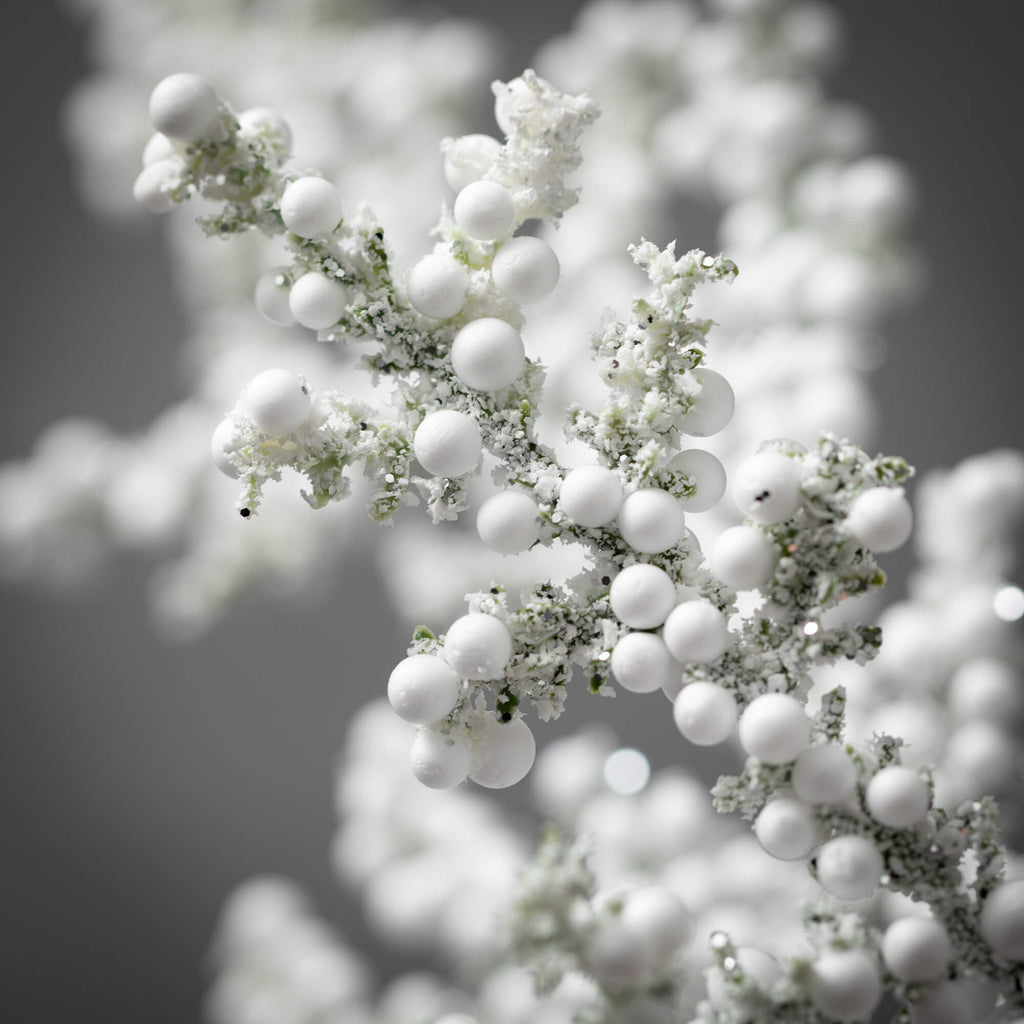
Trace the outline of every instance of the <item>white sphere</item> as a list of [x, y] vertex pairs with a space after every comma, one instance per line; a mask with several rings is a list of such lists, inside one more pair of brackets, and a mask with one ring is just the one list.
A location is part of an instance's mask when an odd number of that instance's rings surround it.
[[410, 764], [414, 776], [423, 785], [433, 789], [449, 789], [465, 781], [472, 761], [470, 742], [462, 735], [444, 735], [429, 728], [419, 730], [410, 750]]
[[614, 990], [635, 987], [641, 980], [647, 968], [644, 945], [636, 941], [634, 933], [616, 919], [601, 921], [596, 930], [589, 935], [583, 961], [602, 988]]
[[755, 836], [767, 853], [781, 860], [796, 860], [805, 857], [818, 843], [818, 830], [813, 814], [807, 806], [799, 800], [786, 797], [781, 797], [772, 800], [766, 804], [757, 817], [754, 827]]
[[452, 478], [464, 475], [472, 471], [480, 460], [482, 445], [482, 438], [476, 420], [470, 415], [453, 410], [440, 410], [427, 415], [416, 430], [413, 443], [415, 456], [426, 471], [435, 476]]
[[862, 949], [831, 950], [821, 955], [814, 963], [811, 985], [811, 999], [817, 1010], [839, 1022], [852, 1022], [866, 1020], [881, 1000], [883, 990], [879, 969], [872, 954]]
[[588, 465], [571, 470], [562, 482], [558, 500], [558, 507], [574, 524], [587, 528], [604, 526], [615, 518], [623, 501], [623, 491], [618, 476], [611, 470], [597, 465]]
[[342, 317], [349, 300], [348, 291], [342, 283], [317, 271], [311, 271], [302, 275], [293, 283], [288, 296], [289, 309], [295, 321], [305, 327], [315, 330], [325, 329], [334, 325]]
[[979, 931], [996, 955], [1009, 961], [1024, 961], [1024, 878], [1001, 883], [984, 899], [979, 920]]
[[676, 591], [672, 580], [664, 570], [656, 566], [638, 563], [624, 569], [612, 580], [609, 596], [612, 611], [621, 622], [635, 629], [647, 629], [660, 626], [676, 604]]
[[257, 281], [254, 292], [255, 305], [259, 313], [267, 320], [281, 326], [289, 326], [296, 323], [296, 318], [290, 307], [290, 287], [286, 276], [291, 268], [284, 266], [276, 266], [265, 271]]
[[665, 621], [662, 638], [674, 658], [681, 662], [707, 663], [716, 659], [729, 649], [731, 640], [725, 616], [707, 599], [685, 601], [673, 608]]
[[311, 400], [308, 386], [301, 376], [285, 369], [270, 369], [260, 374], [247, 384], [243, 390], [239, 401], [241, 412], [259, 429], [270, 435], [282, 435], [292, 433], [304, 424], [310, 414]]
[[416, 654], [406, 658], [395, 667], [389, 678], [387, 695], [393, 709], [403, 720], [419, 725], [427, 725], [441, 721], [453, 710], [459, 698], [461, 689], [458, 676], [448, 663], [440, 657], [430, 654]]
[[519, 782], [528, 774], [535, 760], [536, 744], [532, 731], [522, 718], [515, 718], [506, 724], [489, 717], [478, 735], [475, 729], [473, 743], [474, 763], [469, 772], [469, 779], [486, 788], [497, 789], [506, 788]]
[[427, 256], [417, 262], [410, 270], [407, 281], [407, 291], [410, 303], [422, 315], [438, 320], [447, 319], [458, 314], [465, 305], [469, 276], [465, 267], [449, 255], [436, 253]]
[[659, 885], [646, 885], [627, 893], [620, 916], [620, 921], [627, 931], [633, 934], [637, 943], [644, 946], [648, 965], [655, 968], [665, 965], [692, 937], [692, 925], [688, 911], [675, 894]]
[[727, 479], [725, 470], [719, 459], [711, 453], [702, 449], [688, 449], [677, 454], [669, 462], [667, 467], [670, 471], [684, 474], [692, 479], [696, 491], [692, 497], [678, 499], [685, 512], [697, 513], [706, 511], [718, 504], [725, 492]]
[[470, 387], [484, 391], [495, 391], [509, 386], [522, 374], [525, 360], [525, 348], [519, 332], [505, 321], [497, 318], [485, 317], [470, 322], [459, 331], [452, 342], [451, 355], [452, 366], [457, 376]]
[[678, 669], [662, 639], [654, 633], [631, 632], [619, 639], [611, 653], [610, 666], [615, 678], [624, 689], [636, 693], [648, 693], [671, 685], [673, 678], [679, 674]]
[[164, 159], [181, 158], [181, 150], [176, 142], [160, 132], [155, 132], [148, 140], [143, 150], [142, 161], [144, 167]]
[[710, 746], [719, 744], [731, 736], [738, 717], [738, 708], [734, 696], [720, 685], [706, 681], [697, 680], [683, 687], [674, 701], [673, 716], [677, 728], [686, 739], [698, 746]]
[[453, 211], [455, 221], [462, 232], [469, 237], [481, 241], [494, 241], [505, 237], [511, 229], [516, 214], [512, 196], [508, 189], [496, 182], [488, 180], [479, 180], [468, 184], [460, 191], [455, 200]]
[[448, 184], [454, 191], [459, 192], [472, 182], [483, 178], [489, 171], [497, 158], [501, 145], [498, 139], [484, 134], [469, 134], [455, 139], [446, 144], [444, 159], [444, 175]]
[[975, 1024], [989, 1015], [979, 1017], [972, 1003], [971, 995], [967, 986], [958, 981], [943, 981], [921, 988], [910, 1010], [910, 1024]]
[[901, 981], [914, 983], [934, 981], [944, 976], [953, 955], [953, 949], [947, 931], [941, 923], [931, 918], [913, 915], [898, 919], [889, 925], [883, 937], [881, 950], [884, 961], [890, 972]]
[[757, 697], [745, 709], [739, 720], [739, 737], [744, 750], [750, 755], [767, 764], [782, 765], [792, 761], [808, 746], [811, 724], [798, 700], [788, 694], [768, 693]]
[[712, 572], [726, 585], [737, 590], [748, 590], [762, 586], [771, 578], [779, 558], [779, 551], [770, 537], [757, 527], [749, 525], [741, 525], [726, 529], [716, 539], [712, 547], [709, 561]]
[[513, 646], [511, 637], [504, 623], [493, 616], [482, 613], [470, 613], [454, 621], [447, 631], [444, 647], [444, 657], [460, 677], [473, 680], [492, 680], [500, 677], [512, 655]]
[[731, 386], [724, 376], [715, 371], [702, 367], [694, 371], [694, 375], [701, 386], [701, 390], [694, 399], [690, 408], [681, 420], [681, 427], [684, 433], [692, 436], [703, 437], [710, 436], [721, 431], [731, 420], [735, 407], [735, 397]]
[[554, 290], [560, 276], [560, 265], [554, 252], [543, 240], [530, 236], [517, 236], [504, 243], [494, 257], [491, 269], [493, 283], [511, 302], [521, 305], [533, 304], [545, 298]]
[[198, 75], [187, 73], [175, 73], [161, 80], [151, 93], [149, 104], [150, 119], [157, 131], [173, 139], [191, 142], [197, 140], [213, 126], [218, 114], [218, 99], [210, 85]]
[[645, 488], [633, 492], [623, 500], [618, 513], [618, 526], [625, 542], [638, 551], [649, 554], [662, 552], [676, 545], [685, 535], [685, 515], [679, 502], [667, 491], [657, 488]]
[[304, 238], [312, 238], [331, 233], [342, 219], [343, 209], [342, 199], [339, 191], [333, 184], [319, 177], [308, 176], [299, 178], [287, 185], [281, 197], [280, 210], [283, 223], [288, 230]]
[[859, 835], [846, 835], [828, 841], [819, 850], [817, 856], [817, 871], [819, 883], [829, 892], [842, 900], [855, 900], [870, 896], [878, 885], [884, 870], [884, 862], [876, 844], [871, 840]]
[[179, 204], [171, 195], [171, 191], [181, 185], [184, 179], [182, 162], [179, 158], [173, 156], [157, 160], [143, 167], [132, 184], [133, 199], [151, 213], [160, 214], [169, 212]]
[[734, 475], [732, 492], [737, 505], [742, 513], [756, 522], [767, 525], [778, 523], [791, 518], [801, 506], [800, 488], [801, 476], [801, 462], [776, 451], [763, 451], [741, 462]]
[[230, 459], [229, 454], [237, 450], [241, 446], [242, 441], [235, 423], [231, 417], [225, 417], [216, 427], [211, 437], [210, 447], [212, 459], [219, 470], [227, 476], [236, 479], [240, 473]]
[[1021, 711], [1024, 694], [1021, 680], [1014, 668], [1006, 661], [990, 657], [977, 657], [961, 664], [954, 672], [949, 683], [948, 697], [951, 714], [957, 720], [980, 718], [999, 723], [1005, 723], [1018, 717]]
[[239, 128], [238, 138], [247, 144], [261, 139], [270, 150], [280, 159], [287, 157], [292, 148], [292, 134], [289, 125], [281, 115], [271, 108], [263, 107], [248, 108], [238, 115]]
[[481, 505], [476, 518], [476, 525], [479, 536], [488, 547], [501, 554], [515, 554], [526, 550], [537, 541], [540, 531], [539, 511], [535, 500], [523, 491], [507, 490], [492, 496]]
[[884, 553], [897, 549], [904, 544], [911, 534], [913, 526], [913, 514], [902, 488], [880, 487], [865, 491], [858, 495], [851, 504], [845, 523], [847, 529], [858, 542], [872, 551]]
[[808, 803], [833, 805], [843, 803], [855, 792], [857, 781], [856, 767], [842, 748], [835, 744], [825, 743], [807, 748], [798, 755], [793, 767], [791, 783], [797, 796]]
[[866, 788], [865, 800], [869, 813], [879, 822], [892, 828], [908, 828], [923, 820], [928, 811], [930, 799], [928, 787], [924, 779], [914, 770], [905, 766], [893, 765], [882, 769], [871, 778]]

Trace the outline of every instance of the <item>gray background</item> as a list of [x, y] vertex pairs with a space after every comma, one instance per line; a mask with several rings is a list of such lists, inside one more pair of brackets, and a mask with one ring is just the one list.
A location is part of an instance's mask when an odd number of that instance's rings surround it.
[[[221, 899], [235, 882], [268, 869], [297, 876], [356, 941], [370, 943], [327, 867], [332, 765], [349, 708], [378, 693], [405, 644], [382, 599], [368, 584], [357, 602], [340, 584], [328, 598], [329, 612], [252, 603], [236, 610], [213, 635], [188, 648], [169, 647], [158, 638], [143, 609], [146, 564], [127, 559], [77, 596], [26, 589], [0, 591], [5, 656], [0, 717], [0, 1018], [27, 1021], [183, 1022], [197, 1019], [203, 954]], [[891, 359], [876, 381], [884, 413], [883, 446], [927, 468], [1000, 444], [1021, 445], [1020, 262], [1020, 7], [1003, 0], [964, 4], [843, 1], [850, 46], [832, 92], [864, 106], [880, 125], [882, 147], [910, 165], [922, 193], [919, 233], [929, 260], [930, 287], [918, 307], [889, 324]], [[72, 412], [96, 416], [122, 431], [141, 427], [181, 391], [175, 345], [182, 329], [169, 292], [156, 222], [117, 229], [88, 220], [76, 203], [56, 117], [61, 99], [84, 70], [83, 31], [47, 2], [4, 5], [0, 18], [3, 135], [4, 321], [0, 459], [21, 458], [47, 423]], [[503, 21], [508, 50], [498, 74], [516, 74], [542, 38], [570, 23], [573, 4], [450, 3], [432, 8]], [[347, 692], [305, 666], [350, 657], [359, 661], [359, 692]], [[648, 733], [665, 727], [623, 702], [623, 738], [648, 745]]]

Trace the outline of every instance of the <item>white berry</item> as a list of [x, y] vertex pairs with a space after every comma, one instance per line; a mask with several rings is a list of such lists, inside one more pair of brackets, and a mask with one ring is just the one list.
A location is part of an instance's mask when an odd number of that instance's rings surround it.
[[980, 1020], [987, 1020], [991, 1011], [979, 1015], [972, 1001], [970, 987], [963, 981], [942, 981], [936, 984], [924, 986], [919, 990], [910, 1012], [910, 1024], [976, 1024]]
[[620, 916], [620, 922], [628, 932], [633, 934], [637, 943], [643, 946], [648, 966], [655, 968], [665, 965], [692, 938], [692, 925], [688, 911], [672, 892], [658, 885], [647, 885], [628, 892]]
[[868, 810], [877, 821], [892, 828], [908, 828], [923, 820], [928, 810], [930, 800], [928, 787], [925, 781], [916, 771], [904, 766], [893, 765], [882, 769], [871, 778], [866, 788], [865, 799]]
[[289, 309], [295, 321], [305, 327], [315, 330], [325, 329], [336, 324], [343, 314], [349, 300], [348, 291], [342, 283], [317, 271], [311, 271], [304, 274], [293, 283], [288, 296]]
[[988, 895], [983, 903], [979, 923], [979, 929], [982, 936], [998, 956], [1010, 961], [1024, 961], [1024, 879], [1016, 879], [1001, 884]]
[[296, 318], [290, 307], [290, 287], [286, 276], [290, 268], [283, 266], [276, 266], [264, 272], [257, 281], [254, 292], [255, 307], [266, 320], [281, 326], [289, 326], [296, 323]]
[[618, 619], [626, 625], [636, 629], [654, 628], [662, 624], [676, 603], [675, 585], [664, 570], [656, 566], [645, 564], [635, 564], [622, 570], [613, 580], [610, 588], [609, 597], [612, 610]]
[[410, 763], [413, 775], [422, 784], [433, 789], [449, 789], [466, 780], [472, 761], [472, 754], [469, 742], [465, 737], [457, 735], [444, 735], [428, 727], [420, 730], [413, 742], [410, 752]]
[[459, 192], [472, 182], [483, 178], [493, 166], [502, 144], [496, 138], [483, 134], [471, 134], [457, 138], [446, 144], [444, 159], [444, 173], [447, 183], [454, 191]]
[[620, 685], [629, 692], [648, 693], [672, 684], [673, 678], [679, 674], [678, 669], [662, 639], [654, 633], [640, 632], [631, 632], [619, 639], [613, 648], [610, 661], [611, 671]]
[[791, 784], [798, 797], [808, 803], [833, 805], [842, 803], [853, 794], [857, 783], [857, 775], [855, 767], [843, 749], [836, 745], [827, 743], [810, 747], [800, 753], [794, 764], [791, 779]]
[[755, 836], [767, 853], [780, 860], [796, 860], [804, 857], [819, 843], [818, 829], [813, 815], [808, 807], [799, 800], [787, 797], [779, 797], [768, 802], [759, 813], [754, 825]]
[[248, 108], [238, 115], [239, 127], [238, 136], [241, 141], [248, 143], [262, 141], [266, 146], [278, 159], [282, 160], [290, 154], [292, 143], [292, 134], [289, 126], [282, 116], [270, 108], [264, 107]]
[[282, 435], [292, 433], [304, 424], [310, 414], [311, 400], [308, 386], [302, 377], [286, 369], [270, 369], [258, 375], [243, 389], [239, 403], [241, 412], [259, 429], [270, 435]]
[[560, 265], [554, 252], [543, 240], [530, 236], [518, 236], [504, 243], [494, 257], [491, 269], [492, 278], [495, 285], [511, 302], [521, 305], [535, 304], [545, 298], [554, 290], [560, 276]]
[[703, 437], [710, 436], [721, 431], [731, 420], [735, 406], [735, 396], [730, 384], [719, 372], [702, 367], [693, 373], [701, 387], [690, 408], [682, 419], [681, 425], [683, 432], [692, 436]]
[[779, 558], [779, 551], [771, 538], [755, 526], [741, 525], [726, 529], [716, 539], [712, 547], [709, 561], [712, 572], [725, 584], [737, 590], [748, 590], [762, 586], [771, 578]]
[[742, 462], [734, 474], [732, 492], [737, 505], [741, 512], [756, 522], [768, 525], [784, 521], [794, 516], [801, 504], [800, 488], [801, 476], [801, 466], [799, 461], [776, 451], [767, 451], [758, 453]]
[[934, 981], [944, 976], [953, 955], [953, 949], [947, 931], [941, 923], [931, 918], [914, 915], [895, 920], [887, 929], [882, 940], [882, 956], [889, 971], [899, 980], [913, 983]]
[[748, 754], [767, 764], [782, 765], [794, 760], [808, 745], [811, 724], [798, 700], [790, 695], [778, 693], [767, 693], [757, 697], [744, 710], [739, 723], [739, 735], [741, 744]]
[[583, 466], [569, 471], [562, 483], [558, 500], [558, 507], [574, 524], [587, 528], [603, 527], [615, 518], [623, 501], [623, 491], [618, 477], [612, 470], [599, 466]]
[[666, 620], [663, 631], [663, 640], [674, 658], [681, 662], [707, 663], [720, 657], [731, 645], [725, 615], [707, 599], [683, 601], [671, 611]]
[[674, 701], [673, 714], [675, 724], [683, 737], [698, 746], [710, 746], [719, 744], [730, 736], [737, 722], [738, 710], [735, 698], [729, 691], [714, 683], [698, 680], [683, 687]]
[[450, 255], [436, 253], [427, 256], [417, 262], [410, 270], [407, 282], [407, 290], [410, 303], [422, 315], [435, 319], [447, 319], [458, 314], [465, 305], [469, 276], [465, 268]]
[[879, 883], [884, 870], [884, 862], [876, 844], [865, 837], [857, 835], [846, 835], [828, 841], [819, 850], [817, 856], [817, 872], [819, 882], [827, 891], [843, 900], [857, 900], [871, 895]]
[[872, 954], [863, 949], [829, 950], [814, 962], [811, 986], [811, 998], [814, 1005], [820, 1012], [837, 1022], [852, 1022], [866, 1020], [881, 1000], [882, 986], [879, 969]]
[[470, 415], [453, 410], [440, 410], [427, 415], [416, 430], [413, 445], [415, 456], [426, 471], [435, 476], [453, 478], [467, 474], [475, 468], [481, 456], [482, 438], [476, 420]]
[[482, 727], [475, 728], [473, 741], [474, 763], [469, 772], [469, 779], [486, 788], [497, 789], [506, 788], [519, 782], [528, 774], [534, 762], [536, 751], [535, 739], [527, 723], [521, 718], [516, 718], [507, 724], [488, 717]]
[[727, 480], [725, 470], [719, 459], [710, 452], [700, 449], [689, 449], [679, 453], [670, 460], [667, 467], [670, 471], [684, 474], [692, 479], [695, 489], [693, 496], [678, 499], [685, 512], [699, 513], [710, 509], [717, 505], [725, 492]]
[[150, 138], [143, 149], [142, 162], [144, 167], [161, 160], [172, 158], [180, 158], [181, 154], [180, 145], [161, 132], [156, 132]]
[[460, 694], [460, 685], [458, 676], [448, 663], [436, 655], [418, 654], [406, 658], [395, 667], [389, 678], [387, 693], [389, 701], [397, 714], [406, 721], [419, 725], [433, 724], [445, 718], [454, 708]]
[[667, 491], [657, 488], [645, 488], [633, 492], [624, 499], [618, 513], [618, 523], [623, 539], [636, 550], [648, 554], [662, 552], [676, 545], [685, 535], [685, 515], [679, 502]]
[[343, 209], [341, 195], [335, 186], [322, 178], [307, 176], [291, 182], [285, 189], [280, 202], [281, 217], [286, 229], [303, 238], [313, 238], [327, 234], [334, 230], [342, 218]]
[[151, 94], [149, 102], [150, 119], [157, 131], [173, 139], [189, 142], [197, 140], [211, 128], [217, 117], [219, 100], [210, 85], [198, 75], [184, 72], [170, 75], [158, 83]]
[[451, 347], [452, 366], [457, 376], [470, 387], [484, 391], [495, 391], [509, 386], [522, 374], [525, 360], [525, 349], [520, 333], [503, 319], [485, 317], [470, 322], [457, 333]]
[[493, 496], [483, 503], [477, 514], [476, 525], [479, 536], [488, 547], [501, 554], [515, 554], [526, 550], [539, 538], [540, 524], [537, 504], [529, 495], [521, 491], [507, 490]]
[[858, 542], [872, 551], [883, 553], [895, 550], [904, 544], [911, 534], [913, 526], [913, 514], [902, 488], [883, 488], [864, 491], [852, 501], [845, 523], [847, 529]]
[[460, 677], [473, 680], [491, 680], [501, 677], [512, 654], [513, 647], [511, 637], [504, 623], [493, 616], [481, 613], [470, 613], [454, 621], [447, 631], [443, 650], [445, 659]]
[[231, 417], [226, 417], [218, 425], [213, 432], [210, 445], [212, 458], [218, 469], [228, 477], [237, 478], [240, 473], [229, 456], [243, 444], [235, 422]]
[[178, 157], [173, 156], [157, 160], [144, 167], [137, 176], [132, 187], [133, 199], [152, 213], [161, 214], [169, 212], [178, 205], [172, 194], [173, 190], [181, 186], [184, 180], [183, 174], [184, 166]]
[[511, 192], [495, 181], [479, 180], [466, 185], [459, 193], [455, 200], [453, 211], [455, 222], [466, 236], [481, 241], [494, 241], [505, 237], [511, 229], [516, 214]]

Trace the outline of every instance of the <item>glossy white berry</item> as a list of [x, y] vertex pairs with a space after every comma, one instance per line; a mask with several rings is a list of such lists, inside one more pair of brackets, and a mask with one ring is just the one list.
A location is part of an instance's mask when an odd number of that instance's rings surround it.
[[466, 780], [472, 761], [472, 753], [469, 741], [461, 735], [444, 735], [430, 728], [423, 728], [417, 734], [410, 751], [410, 763], [413, 775], [422, 784], [433, 789], [449, 789]]
[[289, 326], [296, 323], [296, 318], [290, 307], [290, 287], [287, 276], [290, 268], [285, 266], [278, 266], [269, 269], [260, 276], [255, 286], [254, 297], [256, 308], [265, 319], [280, 326]]
[[488, 180], [479, 180], [466, 185], [456, 197], [453, 210], [454, 219], [462, 232], [469, 237], [481, 241], [493, 241], [504, 238], [510, 231], [514, 220], [515, 208], [511, 193], [504, 187], [496, 182]]
[[884, 961], [889, 971], [901, 981], [916, 983], [934, 981], [944, 976], [953, 955], [953, 949], [946, 929], [941, 923], [931, 918], [913, 915], [895, 920], [887, 929], [883, 937], [881, 950]]
[[288, 230], [304, 238], [313, 238], [327, 234], [334, 230], [342, 218], [343, 209], [341, 194], [334, 185], [322, 178], [307, 176], [291, 182], [285, 189], [280, 202], [280, 210], [283, 223]]
[[706, 599], [683, 601], [671, 610], [664, 624], [663, 639], [674, 658], [681, 662], [707, 663], [716, 659], [729, 649], [731, 640], [727, 627], [727, 621], [722, 612]]
[[646, 885], [631, 891], [626, 894], [619, 920], [624, 928], [635, 937], [635, 941], [643, 947], [648, 967], [657, 968], [667, 964], [677, 952], [690, 941], [692, 934], [692, 924], [689, 913], [675, 894], [659, 885]]
[[263, 142], [269, 151], [280, 160], [288, 156], [292, 145], [292, 134], [289, 125], [279, 113], [268, 107], [257, 107], [247, 109], [238, 115], [239, 128], [238, 138], [245, 143]]
[[908, 828], [923, 820], [928, 810], [930, 799], [927, 783], [915, 770], [904, 766], [894, 765], [882, 769], [871, 778], [866, 788], [865, 799], [868, 810], [877, 821], [892, 828]]
[[509, 386], [522, 374], [525, 361], [525, 349], [520, 333], [503, 319], [485, 317], [469, 322], [456, 334], [451, 347], [452, 366], [457, 376], [471, 388], [484, 391], [495, 391]]
[[530, 236], [518, 236], [504, 243], [494, 257], [491, 269], [492, 278], [495, 285], [511, 302], [521, 305], [535, 304], [545, 298], [554, 290], [560, 276], [560, 265], [554, 252], [543, 240]]
[[654, 633], [640, 632], [631, 632], [619, 639], [613, 648], [610, 661], [611, 671], [620, 685], [628, 691], [638, 693], [649, 693], [671, 684], [674, 678], [679, 675], [679, 671], [662, 639]]
[[239, 472], [229, 456], [240, 448], [243, 442], [233, 418], [227, 417], [218, 424], [212, 435], [210, 445], [212, 458], [218, 469], [228, 477], [237, 478]]
[[738, 708], [734, 696], [720, 685], [699, 679], [683, 687], [674, 701], [673, 710], [674, 721], [681, 734], [692, 743], [699, 746], [713, 746], [725, 741], [732, 733], [738, 719]]
[[406, 658], [395, 667], [389, 678], [387, 693], [389, 701], [397, 714], [406, 721], [419, 725], [426, 725], [439, 722], [451, 712], [458, 700], [461, 689], [457, 674], [446, 661], [436, 655], [426, 654], [417, 654]]
[[417, 311], [423, 315], [435, 319], [447, 319], [458, 314], [465, 305], [469, 276], [464, 266], [448, 254], [433, 253], [418, 261], [410, 270], [407, 282], [407, 291], [410, 302]]
[[897, 549], [904, 544], [911, 534], [913, 526], [913, 514], [902, 488], [883, 488], [864, 491], [852, 502], [845, 523], [847, 529], [858, 542], [872, 551], [883, 553]]
[[622, 623], [636, 629], [647, 629], [660, 626], [676, 604], [675, 587], [667, 573], [659, 567], [646, 564], [635, 564], [622, 570], [612, 581], [609, 596], [612, 611]]
[[684, 474], [692, 479], [695, 489], [694, 496], [678, 499], [685, 512], [697, 513], [709, 510], [718, 504], [725, 492], [727, 480], [725, 470], [718, 458], [711, 453], [702, 449], [688, 449], [677, 454], [669, 462], [667, 467], [670, 471]]
[[532, 497], [522, 491], [508, 490], [492, 496], [481, 505], [476, 518], [476, 527], [481, 540], [491, 549], [502, 554], [514, 554], [527, 550], [540, 536], [540, 524], [538, 506]]
[[770, 537], [757, 527], [749, 525], [741, 525], [726, 529], [716, 539], [711, 550], [709, 561], [712, 572], [726, 585], [737, 590], [745, 590], [757, 588], [765, 584], [771, 577], [778, 561], [779, 551]]
[[811, 724], [798, 700], [790, 695], [779, 693], [767, 693], [757, 697], [744, 710], [739, 723], [739, 737], [744, 750], [750, 755], [767, 764], [782, 765], [794, 760], [808, 746]]
[[308, 386], [303, 378], [291, 371], [283, 369], [270, 369], [260, 374], [247, 384], [243, 390], [239, 402], [240, 411], [259, 429], [270, 435], [282, 435], [292, 433], [304, 424], [310, 414], [311, 400]]
[[158, 214], [170, 212], [178, 203], [171, 193], [184, 183], [184, 167], [179, 157], [171, 156], [151, 163], [144, 167], [137, 176], [132, 187], [133, 199], [150, 212]]
[[991, 1011], [979, 1015], [973, 1003], [970, 988], [964, 981], [941, 981], [936, 984], [923, 986], [919, 989], [910, 1011], [910, 1024], [972, 1024], [989, 1019]]
[[447, 631], [443, 649], [445, 659], [460, 677], [473, 680], [491, 680], [501, 677], [512, 655], [513, 647], [511, 637], [505, 624], [494, 616], [481, 613], [469, 613], [454, 621]]
[[470, 415], [453, 410], [439, 410], [426, 416], [415, 432], [413, 446], [416, 458], [427, 472], [435, 476], [452, 478], [467, 474], [475, 468], [481, 456], [482, 440], [476, 420]]
[[315, 330], [325, 329], [336, 324], [343, 314], [348, 304], [349, 296], [346, 287], [338, 280], [327, 276], [317, 271], [310, 271], [299, 277], [293, 284], [289, 292], [289, 308], [294, 319], [303, 326]]
[[702, 367], [694, 372], [694, 376], [701, 385], [701, 390], [694, 399], [692, 405], [682, 419], [681, 426], [684, 433], [692, 436], [703, 437], [714, 435], [722, 430], [731, 420], [735, 407], [735, 397], [731, 386], [725, 377], [715, 371]]
[[536, 744], [532, 731], [522, 718], [515, 718], [506, 724], [488, 717], [481, 726], [474, 727], [473, 751], [474, 763], [469, 772], [469, 778], [479, 785], [493, 789], [506, 788], [519, 782], [528, 774], [534, 762], [536, 751]]
[[811, 985], [811, 1000], [819, 1011], [836, 1022], [859, 1022], [867, 1019], [882, 998], [882, 984], [878, 966], [873, 955], [865, 949], [829, 950], [814, 962]]
[[616, 517], [623, 500], [623, 490], [618, 477], [612, 470], [599, 466], [583, 466], [569, 471], [562, 483], [558, 500], [558, 508], [575, 524], [588, 529], [607, 525]]
[[210, 85], [198, 75], [185, 72], [170, 75], [159, 82], [151, 94], [149, 102], [150, 120], [157, 131], [173, 139], [191, 142], [197, 140], [213, 126], [218, 114], [218, 99]]
[[768, 802], [758, 815], [754, 827], [755, 836], [767, 853], [781, 860], [796, 860], [805, 857], [818, 843], [819, 839], [817, 826], [812, 812], [801, 800], [785, 797], [779, 797]]
[[685, 515], [679, 502], [668, 492], [659, 488], [644, 488], [634, 492], [623, 499], [618, 515], [618, 525], [623, 538], [635, 550], [649, 554], [662, 552], [676, 545], [685, 535]]
[[842, 803], [850, 797], [856, 788], [857, 776], [855, 767], [843, 749], [837, 745], [825, 743], [810, 747], [801, 752], [794, 763], [791, 782], [797, 796], [808, 803], [833, 805]]
[[791, 518], [801, 506], [800, 488], [801, 476], [801, 462], [776, 451], [763, 451], [741, 462], [734, 475], [732, 487], [733, 496], [741, 512], [756, 522], [767, 525], [778, 523]]
[[981, 935], [999, 957], [1012, 961], [1024, 961], [1024, 878], [1001, 883], [986, 898], [983, 904], [979, 921], [979, 928]]
[[884, 862], [877, 846], [871, 839], [857, 835], [846, 835], [828, 841], [819, 850], [817, 856], [817, 873], [820, 884], [829, 892], [840, 899], [855, 900], [869, 897], [878, 885], [884, 870]]
[[446, 144], [444, 159], [444, 175], [449, 186], [456, 192], [461, 192], [467, 185], [484, 177], [489, 171], [497, 158], [501, 145], [498, 139], [484, 134], [471, 134], [457, 138]]

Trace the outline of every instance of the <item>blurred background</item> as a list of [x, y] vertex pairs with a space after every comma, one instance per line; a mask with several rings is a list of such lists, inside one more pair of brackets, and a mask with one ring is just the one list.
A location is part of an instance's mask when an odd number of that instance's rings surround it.
[[[312, 890], [320, 906], [358, 944], [375, 948], [327, 865], [333, 827], [332, 766], [350, 710], [380, 692], [391, 669], [406, 643], [366, 557], [349, 564], [327, 592], [288, 601], [243, 601], [213, 632], [186, 646], [169, 643], [152, 625], [144, 600], [147, 559], [122, 558], [80, 590], [21, 587], [0, 590], [5, 658], [0, 754], [0, 1010], [9, 1020], [182, 1022], [199, 1019], [203, 956], [222, 898], [240, 880], [265, 870], [292, 875]], [[916, 228], [927, 262], [927, 286], [919, 301], [888, 323], [889, 360], [873, 381], [882, 411], [881, 444], [921, 468], [949, 465], [973, 452], [1022, 443], [1019, 243], [1024, 227], [1019, 191], [1022, 94], [1019, 43], [1024, 11], [996, 0], [972, 5], [865, 4], [841, 0], [848, 42], [830, 91], [868, 111], [879, 128], [880, 148], [906, 164], [921, 191]], [[23, 458], [48, 423], [70, 414], [96, 417], [119, 433], [139, 429], [186, 389], [177, 350], [185, 325], [175, 303], [158, 219], [103, 223], [82, 209], [61, 127], [61, 109], [70, 89], [90, 68], [88, 18], [72, 4], [40, 0], [2, 8], [3, 185], [6, 261], [0, 460]], [[570, 27], [575, 3], [481, 4], [465, 0], [416, 8], [425, 17], [460, 15], [492, 23], [501, 43], [494, 76], [514, 76], [546, 37]], [[664, 723], [628, 714], [619, 733], [667, 762], [676, 753]]]

